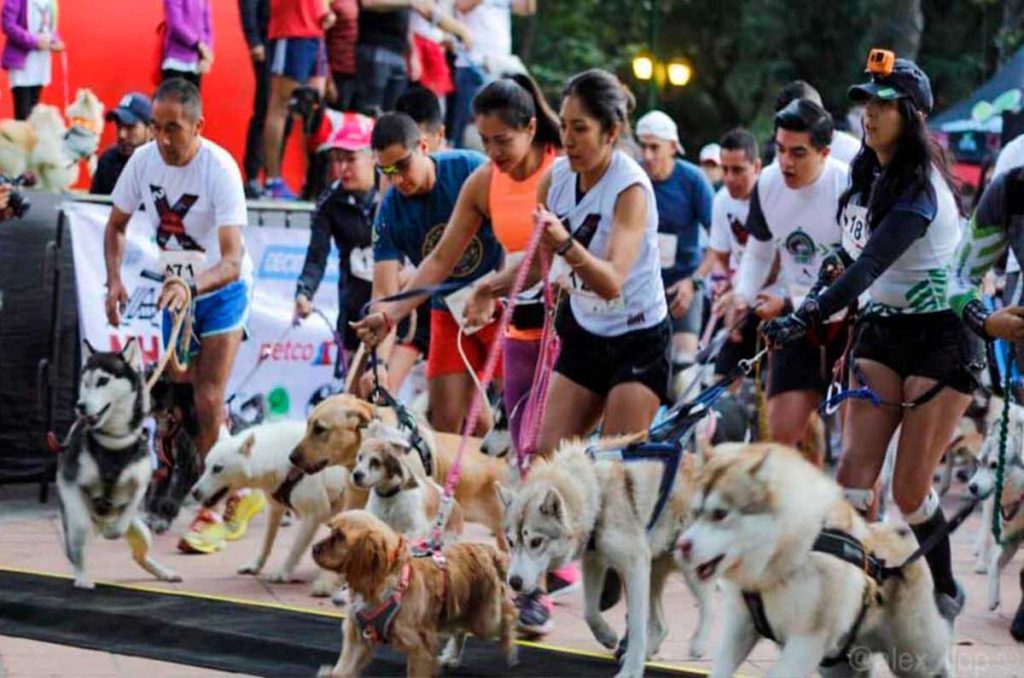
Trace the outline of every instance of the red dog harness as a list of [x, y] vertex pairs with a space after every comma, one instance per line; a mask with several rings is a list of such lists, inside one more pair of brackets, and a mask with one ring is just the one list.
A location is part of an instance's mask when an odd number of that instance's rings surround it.
[[409, 585], [411, 569], [410, 563], [406, 563], [402, 570], [399, 584], [393, 591], [386, 601], [369, 611], [363, 610], [355, 612], [355, 619], [359, 627], [360, 633], [367, 642], [372, 645], [387, 643], [389, 630], [401, 607], [401, 600]]

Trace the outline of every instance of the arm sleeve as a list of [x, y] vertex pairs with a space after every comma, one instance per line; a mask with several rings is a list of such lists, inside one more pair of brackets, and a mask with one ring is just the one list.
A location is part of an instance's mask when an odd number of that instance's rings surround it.
[[211, 173], [216, 178], [212, 193], [215, 223], [218, 227], [231, 226], [245, 227], [248, 223], [248, 217], [247, 206], [240, 171], [233, 158], [225, 153], [219, 158], [216, 167]]
[[297, 284], [296, 294], [303, 294], [309, 299], [313, 298], [323, 278], [331, 246], [330, 223], [322, 205], [314, 214], [311, 225], [310, 240], [301, 274]]
[[741, 260], [737, 286], [737, 292], [740, 297], [748, 301], [752, 300], [764, 285], [771, 271], [776, 248], [761, 209], [758, 188], [755, 186], [745, 227], [752, 237], [747, 243]]
[[186, 21], [184, 15], [184, 0], [165, 0], [164, 4], [167, 30], [170, 36], [177, 41], [189, 46], [197, 46], [200, 41], [200, 34], [199, 27], [189, 25]]
[[925, 234], [931, 220], [917, 211], [894, 208], [881, 222], [871, 235], [859, 258], [830, 286], [819, 295], [818, 302], [822, 318], [826, 318], [850, 304], [863, 292], [917, 240]]
[[239, 0], [239, 12], [244, 36], [247, 43], [250, 48], [256, 47], [263, 44], [261, 33], [259, 29], [259, 22], [257, 12], [258, 0]]
[[372, 242], [373, 241], [374, 262], [397, 260], [401, 261], [403, 257], [401, 252], [396, 245], [391, 233], [394, 221], [391, 197], [394, 189], [390, 189], [382, 202], [374, 221]]
[[709, 232], [709, 239], [708, 243], [710, 248], [718, 252], [730, 252], [732, 248], [731, 246], [730, 229], [728, 222], [728, 216], [723, 205], [723, 201], [716, 199], [713, 204]]
[[1009, 245], [1007, 225], [1008, 220], [1005, 207], [1008, 174], [1001, 174], [985, 190], [971, 219], [967, 231], [962, 238], [955, 259], [955, 273], [950, 291], [950, 305], [958, 315], [962, 315], [964, 307], [973, 299], [978, 299], [977, 286], [983, 277], [1001, 257]]
[[18, 47], [25, 50], [33, 50], [37, 49], [38, 41], [36, 36], [18, 23], [18, 15], [19, 3], [15, 0], [4, 0], [2, 16], [3, 30], [9, 42]]
[[141, 189], [138, 181], [136, 169], [139, 163], [140, 154], [136, 151], [129, 159], [124, 168], [113, 189], [112, 196], [113, 205], [119, 210], [130, 215], [136, 211], [142, 200]]

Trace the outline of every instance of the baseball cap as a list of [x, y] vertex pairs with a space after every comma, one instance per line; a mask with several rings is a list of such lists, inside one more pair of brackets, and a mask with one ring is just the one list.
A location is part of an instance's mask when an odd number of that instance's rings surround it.
[[670, 116], [659, 110], [652, 110], [638, 120], [636, 130], [637, 136], [648, 135], [664, 140], [675, 142], [679, 155], [684, 152], [683, 147], [679, 139], [677, 126]]
[[848, 91], [849, 98], [856, 103], [863, 103], [872, 98], [887, 100], [895, 100], [901, 98], [910, 98], [916, 108], [925, 113], [930, 112], [934, 102], [929, 78], [912, 60], [897, 57], [894, 62], [892, 71], [888, 75], [872, 74], [870, 82], [852, 86]]
[[148, 125], [151, 121], [152, 111], [150, 98], [140, 92], [132, 92], [123, 96], [117, 107], [109, 111], [104, 118], [108, 121], [115, 121], [127, 125], [133, 125], [140, 122]]
[[702, 164], [706, 162], [712, 162], [718, 165], [722, 164], [720, 156], [721, 152], [721, 148], [719, 144], [715, 143], [711, 143], [704, 146], [701, 150], [699, 156], [699, 162]]
[[373, 119], [367, 116], [352, 112], [344, 112], [340, 122], [331, 133], [326, 141], [322, 144], [318, 150], [338, 149], [352, 151], [357, 151], [370, 148], [371, 142], [371, 137], [374, 125]]

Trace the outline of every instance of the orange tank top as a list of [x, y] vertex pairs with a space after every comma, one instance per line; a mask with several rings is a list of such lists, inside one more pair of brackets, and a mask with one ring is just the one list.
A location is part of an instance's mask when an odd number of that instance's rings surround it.
[[[527, 248], [533, 228], [532, 216], [538, 203], [537, 191], [540, 181], [556, 159], [556, 152], [554, 148], [550, 148], [545, 151], [540, 168], [523, 181], [516, 181], [509, 175], [498, 171], [496, 167], [492, 167], [489, 189], [488, 204], [492, 228], [495, 235], [506, 251], [510, 253], [522, 252]], [[540, 329], [521, 330], [509, 325], [507, 337], [527, 341], [540, 339], [542, 333]]]

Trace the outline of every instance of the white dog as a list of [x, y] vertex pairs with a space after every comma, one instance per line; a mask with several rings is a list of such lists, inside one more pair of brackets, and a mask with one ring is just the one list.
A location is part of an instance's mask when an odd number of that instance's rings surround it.
[[[212, 506], [231, 491], [246, 488], [261, 489], [272, 501], [261, 552], [257, 558], [239, 570], [239, 574], [258, 574], [263, 568], [271, 551], [285, 510], [291, 507], [300, 519], [300, 525], [288, 557], [280, 568], [266, 578], [273, 583], [294, 581], [294, 571], [303, 555], [307, 552], [318, 528], [342, 509], [341, 503], [348, 473], [343, 467], [332, 467], [311, 475], [306, 475], [291, 465], [287, 458], [305, 434], [306, 426], [304, 421], [279, 421], [258, 425], [232, 437], [223, 429], [220, 437], [205, 459], [205, 470], [191, 492], [203, 505]], [[318, 579], [314, 586], [314, 595], [329, 595], [334, 586], [333, 577]]]

